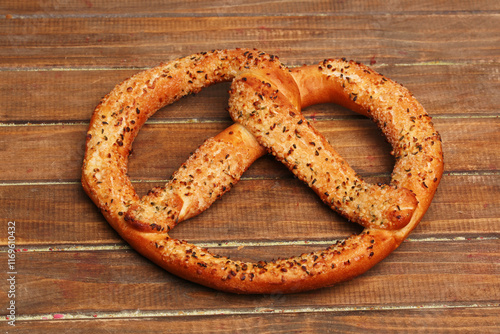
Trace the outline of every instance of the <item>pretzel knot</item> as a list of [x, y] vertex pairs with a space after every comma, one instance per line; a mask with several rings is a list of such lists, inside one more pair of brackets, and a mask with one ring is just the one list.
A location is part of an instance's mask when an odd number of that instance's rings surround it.
[[[101, 210], [108, 221], [132, 247], [171, 273], [212, 288], [239, 293], [286, 293], [303, 291], [332, 285], [352, 278], [366, 271], [396, 249], [420, 221], [430, 204], [443, 172], [443, 162], [440, 138], [425, 110], [405, 88], [361, 64], [344, 60], [326, 60], [316, 65], [289, 69], [279, 62], [278, 58], [256, 50], [235, 49], [197, 54], [166, 63], [138, 74], [123, 82], [104, 98], [94, 112], [87, 135], [87, 144], [82, 173], [82, 183], [87, 193]], [[317, 193], [324, 203], [348, 219], [365, 227], [363, 231], [323, 250], [270, 262], [247, 263], [212, 254], [206, 249], [169, 237], [168, 232], [178, 223], [202, 212], [232, 187], [251, 164], [268, 151]], [[142, 198], [138, 197], [127, 175], [127, 162], [133, 141], [143, 123], [160, 108], [213, 83], [232, 80], [228, 110], [235, 123], [216, 136], [205, 141], [164, 186], [152, 189]], [[311, 126], [301, 113], [301, 109], [313, 104], [327, 102], [338, 103], [374, 120], [392, 146], [396, 161], [390, 185], [368, 184], [357, 175], [322, 135]]]

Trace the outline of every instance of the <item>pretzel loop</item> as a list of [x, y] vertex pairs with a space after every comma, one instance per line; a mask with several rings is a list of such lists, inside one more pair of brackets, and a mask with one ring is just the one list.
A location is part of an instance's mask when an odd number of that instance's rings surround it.
[[[316, 66], [301, 67], [290, 71], [273, 56], [254, 50], [237, 49], [197, 54], [170, 62], [138, 74], [119, 85], [103, 99], [94, 112], [87, 135], [87, 145], [82, 173], [83, 187], [110, 223], [130, 245], [145, 256], [172, 273], [212, 288], [239, 293], [290, 293], [328, 286], [354, 277], [366, 271], [393, 251], [416, 226], [429, 206], [442, 174], [442, 156], [440, 138], [422, 107], [405, 88], [359, 64], [342, 60], [327, 60]], [[246, 263], [215, 255], [197, 246], [169, 237], [168, 233], [176, 224], [203, 211], [233, 186], [252, 163], [268, 150], [316, 192], [326, 204], [349, 219], [364, 226], [364, 231], [324, 250], [271, 262]], [[133, 140], [144, 123], [157, 109], [216, 82], [233, 80], [230, 93], [229, 111], [236, 123], [199, 147], [163, 187], [154, 188], [143, 198], [138, 197], [127, 175], [127, 161]], [[390, 185], [371, 185], [363, 181], [335, 151], [325, 138], [307, 123], [301, 113], [301, 107], [324, 102], [340, 103], [375, 120], [390, 142], [397, 160]]]

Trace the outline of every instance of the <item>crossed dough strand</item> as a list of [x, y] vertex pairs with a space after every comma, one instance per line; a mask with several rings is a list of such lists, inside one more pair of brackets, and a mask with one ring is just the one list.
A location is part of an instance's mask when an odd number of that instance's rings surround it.
[[[336, 75], [331, 61], [315, 66], [289, 70], [274, 57], [258, 51], [238, 49], [203, 53], [179, 59], [140, 73], [119, 85], [104, 98], [93, 114], [87, 137], [87, 147], [83, 166], [82, 185], [110, 223], [130, 245], [145, 256], [172, 273], [201, 284], [221, 290], [240, 293], [298, 292], [331, 285], [354, 277], [366, 271], [393, 251], [418, 223], [429, 205], [442, 173], [442, 157], [440, 140], [423, 108], [404, 88], [359, 64], [340, 61], [344, 72], [349, 68], [350, 76]], [[324, 250], [271, 262], [246, 263], [211, 254], [205, 249], [169, 237], [168, 232], [178, 223], [201, 212], [235, 184], [252, 162], [265, 153], [262, 144], [281, 160], [285, 161], [272, 143], [265, 143], [264, 136], [249, 134], [255, 131], [236, 124], [204, 143], [173, 176], [164, 187], [152, 189], [143, 199], [139, 199], [127, 175], [127, 161], [133, 140], [142, 125], [156, 110], [206, 86], [235, 78], [231, 100], [242, 102], [231, 106], [231, 112], [251, 113], [255, 108], [244, 106], [249, 101], [236, 94], [252, 92], [268, 106], [268, 113], [279, 112], [284, 115], [283, 122], [299, 123], [301, 106], [322, 102], [340, 103], [374, 119], [392, 144], [397, 160], [391, 186], [363, 185], [366, 193], [394, 198], [392, 203], [371, 199], [370, 218], [366, 218], [368, 210], [343, 212], [348, 207], [332, 194], [323, 192], [322, 180], [298, 173], [299, 177], [309, 184], [318, 183], [316, 190], [323, 200], [341, 213], [365, 226], [364, 231]], [[316, 136], [326, 152], [327, 142], [302, 120], [309, 133]], [[331, 149], [329, 157], [341, 164], [343, 160]], [[360, 196], [345, 185], [344, 190], [354, 199]], [[258, 78], [262, 84], [249, 86], [250, 79]], [[355, 205], [367, 204], [370, 195]], [[398, 102], [403, 104], [398, 110], [391, 110]], [[345, 164], [348, 175], [356, 174]]]

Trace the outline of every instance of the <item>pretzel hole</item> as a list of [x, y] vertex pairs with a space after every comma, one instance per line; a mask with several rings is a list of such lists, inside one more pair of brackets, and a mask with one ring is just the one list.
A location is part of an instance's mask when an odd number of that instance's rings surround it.
[[[245, 174], [237, 186], [199, 216], [189, 219], [189, 224], [180, 224], [169, 233], [173, 238], [190, 241], [196, 244], [209, 245], [214, 252], [242, 260], [259, 260], [270, 261], [277, 257], [295, 255], [299, 249], [307, 251], [325, 247], [354, 233], [360, 233], [363, 228], [349, 222], [322, 203], [311, 189], [298, 180], [281, 164], [268, 155], [255, 162]], [[168, 178], [196, 147], [191, 147], [218, 133], [230, 124], [225, 122], [173, 123], [163, 122], [154, 119], [147, 123], [134, 142], [134, 155], [130, 158], [129, 173], [133, 179], [146, 182], [135, 182], [136, 189], [141, 196], [154, 186], [163, 186]], [[389, 182], [393, 163], [390, 153], [390, 147], [376, 126], [369, 120], [350, 111], [350, 116], [342, 115], [345, 108], [330, 104], [312, 106], [303, 111], [306, 118], [331, 141], [337, 151], [370, 183]], [[184, 99], [189, 102], [198, 99], [203, 101], [208, 98], [201, 95]], [[277, 239], [282, 247], [269, 242]], [[252, 214], [248, 214], [250, 207]]]
[[[176, 226], [170, 233], [171, 237], [203, 245], [209, 245], [211, 250], [217, 254], [243, 260], [247, 259], [268, 261], [284, 255], [289, 256], [327, 247], [337, 240], [341, 240], [353, 233], [358, 233], [363, 230], [360, 226], [348, 222], [321, 202], [313, 191], [296, 178], [271, 156], [265, 156], [254, 163], [236, 186], [202, 214]], [[136, 183], [137, 192], [145, 193], [155, 183], [149, 182]], [[147, 149], [141, 149], [132, 159], [143, 161], [141, 155], [147, 156]], [[168, 132], [161, 128], [160, 132], [167, 142]], [[263, 171], [275, 176], [263, 179]], [[282, 243], [279, 246], [272, 242], [276, 240]], [[162, 185], [165, 180], [160, 180], [157, 185]], [[244, 245], [243, 249], [232, 245]], [[248, 214], [251, 207], [253, 214]], [[275, 248], [281, 249], [278, 253]], [[144, 165], [139, 164], [138, 169]], [[163, 142], [162, 138], [156, 138]]]
[[129, 156], [128, 173], [140, 198], [144, 195], [153, 187], [162, 186], [179, 167], [204, 140], [214, 136], [233, 123], [226, 111], [229, 83], [224, 82], [202, 89], [199, 93], [186, 96], [174, 103], [160, 109], [148, 119], [143, 127], [139, 132], [133, 144], [133, 153]]
[[151, 122], [144, 125], [134, 142], [133, 153], [129, 158], [129, 175], [134, 184], [145, 182], [145, 187], [136, 186], [136, 191], [141, 198], [144, 195], [152, 188], [158, 186], [164, 186], [166, 182], [171, 176], [186, 160], [193, 151], [207, 139], [217, 134], [231, 124], [230, 122], [199, 123], [189, 122], [176, 123], [156, 122]]
[[232, 122], [226, 110], [228, 97], [228, 91], [230, 86], [230, 82], [222, 82], [211, 86], [205, 87], [198, 93], [186, 96], [177, 101], [158, 110], [146, 123], [157, 122], [169, 123], [202, 122], [208, 122], [212, 121], [217, 122], [225, 121]]

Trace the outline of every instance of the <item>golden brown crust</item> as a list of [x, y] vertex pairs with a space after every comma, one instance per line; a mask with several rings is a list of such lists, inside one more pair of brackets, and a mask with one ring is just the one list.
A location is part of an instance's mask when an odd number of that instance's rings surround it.
[[244, 172], [253, 162], [265, 153], [264, 148], [260, 146], [253, 136], [241, 125], [234, 124], [212, 138], [207, 139], [173, 175], [168, 183], [163, 187], [153, 189], [138, 202], [130, 206], [125, 215], [125, 221], [140, 230], [145, 231], [157, 230], [159, 232], [170, 231], [177, 223], [188, 219], [206, 210], [213, 202], [221, 197], [226, 192], [230, 190], [233, 185], [237, 183]]
[[[138, 74], [119, 85], [98, 105], [92, 117], [87, 137], [87, 146], [82, 173], [83, 187], [110, 223], [132, 247], [170, 272], [195, 282], [221, 290], [239, 293], [286, 293], [303, 291], [330, 285], [352, 278], [366, 271], [393, 251], [418, 223], [429, 205], [442, 173], [442, 156], [439, 138], [423, 108], [404, 88], [359, 64], [338, 60], [327, 60], [317, 66], [304, 67], [290, 71], [274, 57], [258, 51], [237, 49], [202, 53], [179, 59]], [[263, 145], [316, 191], [323, 201], [350, 219], [366, 227], [364, 231], [324, 250], [271, 262], [246, 263], [214, 255], [198, 246], [170, 238], [168, 233], [178, 222], [200, 213], [238, 181], [242, 173], [264, 152]], [[235, 124], [217, 136], [206, 141], [174, 175], [166, 185], [152, 190], [140, 200], [127, 176], [127, 160], [133, 140], [143, 123], [159, 108], [208, 85], [234, 79], [230, 107], [233, 118], [246, 126]], [[305, 121], [300, 111], [301, 107], [320, 102], [337, 102], [374, 119], [392, 144], [397, 160], [391, 185], [379, 186], [367, 184], [357, 176], [321, 135]]]
[[293, 69], [292, 74], [297, 81], [302, 95], [307, 98], [302, 100], [303, 107], [311, 104], [328, 102], [340, 104], [373, 119], [377, 124], [391, 144], [396, 161], [391, 180], [391, 184], [401, 188], [409, 189], [415, 196], [419, 203], [408, 225], [394, 233], [400, 243], [417, 226], [430, 204], [442, 176], [444, 163], [440, 136], [434, 128], [431, 118], [422, 106], [406, 88], [361, 64], [343, 59], [330, 59], [316, 65]]
[[[277, 159], [283, 163], [300, 179], [307, 183], [327, 205], [352, 221], [369, 228], [390, 229], [400, 229], [409, 222], [417, 203], [413, 194], [407, 189], [386, 185], [377, 185], [367, 184], [332, 147], [325, 138], [310, 125], [302, 115], [299, 108], [290, 103], [286, 96], [270, 81], [266, 81], [252, 74], [244, 74], [233, 82], [229, 110], [233, 120], [240, 123], [253, 133], [259, 143], [268, 149]], [[322, 87], [314, 87], [321, 91]]]

